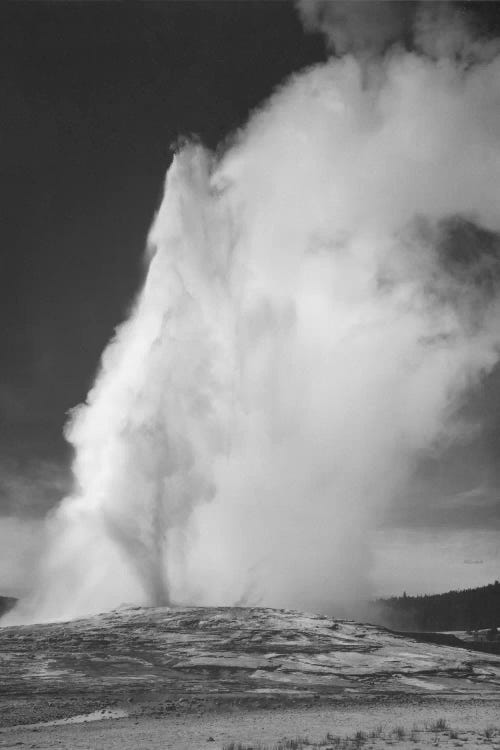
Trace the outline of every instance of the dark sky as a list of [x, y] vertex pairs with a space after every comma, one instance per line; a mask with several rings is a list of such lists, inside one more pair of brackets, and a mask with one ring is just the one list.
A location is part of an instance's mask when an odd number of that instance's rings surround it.
[[163, 178], [171, 159], [170, 145], [180, 137], [195, 134], [214, 148], [228, 133], [245, 122], [249, 112], [292, 72], [326, 57], [321, 37], [304, 34], [291, 2], [245, 2], [86, 3], [4, 3], [0, 12], [0, 66], [2, 86], [1, 153], [3, 218], [0, 225], [1, 241], [0, 455], [2, 460], [23, 474], [34, 461], [66, 461], [68, 456], [62, 433], [67, 411], [85, 398], [101, 353], [115, 326], [122, 320], [140, 283], [145, 236], [161, 195]]
[[[84, 399], [97, 368], [100, 354], [139, 288], [143, 271], [143, 253], [147, 231], [161, 196], [163, 180], [171, 159], [171, 146], [179, 137], [195, 135], [212, 148], [246, 120], [249, 113], [291, 73], [327, 58], [322, 37], [304, 33], [292, 2], [187, 1], [151, 3], [99, 2], [5, 2], [0, 9], [0, 70], [2, 113], [0, 124], [2, 206], [0, 266], [2, 343], [0, 353], [0, 514], [41, 515], [65, 491], [57, 467], [68, 467], [70, 455], [62, 433], [68, 410]], [[500, 397], [500, 376], [495, 370], [466, 408], [479, 427], [475, 440], [425, 467], [421, 502], [400, 506], [393, 523], [425, 524], [500, 524]], [[500, 9], [496, 3], [474, 3], [476, 17], [490, 28], [500, 29]], [[448, 506], [435, 500], [487, 482], [485, 491], [470, 497], [464, 494], [451, 518]], [[29, 488], [21, 493], [15, 491], [12, 476]], [[477, 496], [485, 507], [478, 512]]]

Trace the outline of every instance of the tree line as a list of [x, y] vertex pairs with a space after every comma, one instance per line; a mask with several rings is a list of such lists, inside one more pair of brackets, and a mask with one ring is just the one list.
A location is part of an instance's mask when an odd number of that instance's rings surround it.
[[379, 599], [374, 602], [374, 614], [377, 622], [395, 630], [421, 631], [425, 632], [462, 630], [471, 631], [500, 627], [500, 580], [482, 587], [449, 592], [441, 594], [409, 596], [404, 592], [403, 596]]

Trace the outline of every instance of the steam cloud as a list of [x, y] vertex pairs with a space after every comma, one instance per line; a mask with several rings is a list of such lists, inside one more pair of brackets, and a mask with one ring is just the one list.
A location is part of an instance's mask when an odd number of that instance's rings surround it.
[[412, 0], [335, 0], [298, 0], [297, 8], [305, 29], [309, 31], [317, 31], [323, 33], [329, 46], [339, 55], [352, 53], [363, 56], [380, 55], [392, 44], [410, 39], [413, 34], [414, 19], [418, 4]]
[[419, 21], [420, 53], [395, 49], [377, 62], [346, 55], [294, 76], [253, 116], [222, 156], [213, 156], [200, 145], [188, 144], [179, 150], [167, 175], [164, 197], [150, 233], [151, 260], [146, 281], [131, 314], [104, 353], [100, 372], [85, 404], [74, 411], [66, 435], [75, 449], [74, 490], [48, 521], [49, 540], [36, 595], [25, 604], [24, 617], [41, 620], [105, 610], [124, 602], [259, 603], [322, 609], [336, 600], [367, 593], [371, 556], [368, 533], [382, 509], [406, 488], [420, 459], [454, 436], [456, 415], [468, 391], [498, 362], [500, 339], [499, 274], [500, 188], [500, 60], [476, 41], [440, 46]]

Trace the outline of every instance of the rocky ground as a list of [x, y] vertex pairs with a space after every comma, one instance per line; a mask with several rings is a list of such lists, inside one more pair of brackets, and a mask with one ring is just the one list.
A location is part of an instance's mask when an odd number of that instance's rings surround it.
[[468, 747], [500, 745], [496, 727], [500, 722], [500, 657], [444, 646], [419, 643], [376, 627], [295, 612], [257, 608], [131, 608], [68, 623], [0, 628], [1, 691], [0, 704], [0, 746], [91, 748], [191, 748], [211, 746], [217, 748], [273, 746], [281, 740], [283, 747], [303, 747], [308, 740], [320, 747]]

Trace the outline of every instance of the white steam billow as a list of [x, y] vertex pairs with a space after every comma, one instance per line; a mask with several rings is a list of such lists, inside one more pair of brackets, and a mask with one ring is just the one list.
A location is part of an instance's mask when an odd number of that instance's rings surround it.
[[362, 64], [348, 55], [296, 76], [259, 111], [220, 159], [194, 144], [178, 152], [167, 175], [164, 198], [150, 234], [151, 258], [147, 280], [130, 317], [106, 349], [99, 374], [85, 404], [74, 410], [66, 434], [75, 451], [74, 490], [47, 522], [47, 550], [33, 596], [12, 617], [42, 620], [111, 609], [123, 602], [229, 604], [243, 602], [317, 609], [367, 593], [371, 557], [368, 533], [382, 510], [407, 488], [418, 462], [457, 432], [453, 421], [468, 389], [497, 363], [500, 341], [498, 232], [500, 228], [500, 60], [468, 66], [395, 51], [384, 62]]

